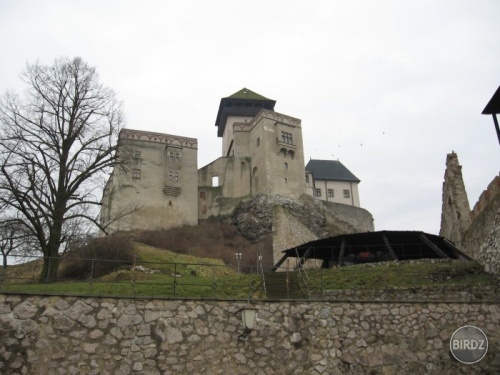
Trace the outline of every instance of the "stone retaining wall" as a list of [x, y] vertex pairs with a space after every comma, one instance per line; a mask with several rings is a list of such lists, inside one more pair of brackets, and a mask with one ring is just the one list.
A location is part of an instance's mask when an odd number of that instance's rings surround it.
[[[467, 304], [354, 302], [346, 303], [317, 301], [299, 302], [258, 302], [254, 304], [258, 311], [257, 327], [243, 340], [239, 309], [245, 304], [240, 301], [198, 301], [127, 299], [0, 295], [0, 374], [101, 374], [366, 374], [495, 374], [500, 370], [500, 309], [498, 304], [490, 303]], [[460, 364], [449, 353], [449, 339], [456, 329], [466, 324], [480, 327], [489, 338], [489, 350], [485, 358], [475, 365]]]

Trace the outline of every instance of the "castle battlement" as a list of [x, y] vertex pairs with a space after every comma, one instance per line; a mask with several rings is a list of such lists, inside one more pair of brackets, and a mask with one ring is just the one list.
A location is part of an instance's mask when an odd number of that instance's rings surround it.
[[126, 139], [142, 141], [150, 142], [155, 143], [162, 143], [197, 149], [198, 144], [197, 139], [175, 135], [132, 129], [122, 129], [120, 132], [120, 139]]

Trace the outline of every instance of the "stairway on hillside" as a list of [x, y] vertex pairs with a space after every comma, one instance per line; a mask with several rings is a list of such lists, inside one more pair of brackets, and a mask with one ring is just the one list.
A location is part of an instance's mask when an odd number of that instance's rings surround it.
[[[267, 299], [303, 299], [308, 298], [307, 293], [301, 289], [298, 272], [270, 272], [264, 274]], [[288, 284], [287, 281], [287, 274], [288, 276]]]

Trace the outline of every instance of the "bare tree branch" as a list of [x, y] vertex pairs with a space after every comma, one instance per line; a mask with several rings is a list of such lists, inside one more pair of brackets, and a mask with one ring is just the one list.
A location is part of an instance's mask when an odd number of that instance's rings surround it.
[[44, 264], [41, 279], [50, 281], [56, 276], [59, 255], [78, 227], [88, 229], [89, 224], [105, 229], [102, 223], [98, 223], [96, 207], [101, 203], [96, 190], [98, 178], [110, 172], [118, 163], [117, 146], [118, 135], [123, 123], [122, 104], [118, 101], [114, 92], [100, 84], [95, 69], [79, 58], [55, 60], [54, 65], [28, 64], [22, 78], [29, 88], [23, 98], [11, 93], [4, 94], [0, 99], [0, 204], [15, 213], [18, 225], [37, 240], [39, 248], [45, 257], [56, 258]]

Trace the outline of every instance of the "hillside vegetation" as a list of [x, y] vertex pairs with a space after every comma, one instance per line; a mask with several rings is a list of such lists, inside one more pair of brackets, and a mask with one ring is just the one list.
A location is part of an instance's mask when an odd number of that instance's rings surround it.
[[[57, 282], [39, 283], [38, 278], [42, 262], [37, 260], [9, 267], [1, 274], [0, 287], [2, 291], [26, 293], [46, 293], [88, 295], [177, 297], [188, 298], [248, 298], [258, 287], [262, 279], [253, 263], [249, 265], [247, 261], [253, 262], [261, 244], [253, 244], [238, 234], [237, 229], [224, 222], [208, 221], [197, 227], [186, 227], [160, 232], [124, 233], [97, 239], [69, 252], [63, 257]], [[424, 261], [420, 263], [399, 263], [371, 264], [330, 269], [312, 269], [307, 271], [307, 282], [310, 289], [320, 296], [322, 290], [434, 287], [491, 285], [498, 286], [498, 281], [484, 272], [480, 265], [475, 262], [449, 261]], [[236, 265], [235, 252], [244, 253], [239, 273]], [[262, 287], [252, 297], [265, 298]]]

